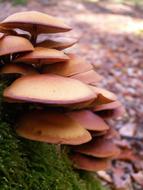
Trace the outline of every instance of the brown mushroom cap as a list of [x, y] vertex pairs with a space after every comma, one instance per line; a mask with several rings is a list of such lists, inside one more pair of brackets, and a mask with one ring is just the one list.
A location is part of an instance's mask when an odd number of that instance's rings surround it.
[[71, 28], [65, 24], [61, 20], [47, 14], [35, 11], [26, 11], [24, 12], [19, 12], [9, 16], [4, 20], [2, 21], [1, 26], [11, 29], [19, 28], [20, 29], [31, 32], [33, 31], [39, 34], [40, 33], [52, 33], [65, 32], [71, 30]]
[[82, 169], [83, 170], [95, 172], [101, 170], [107, 170], [110, 166], [110, 161], [107, 159], [101, 159], [89, 156], [88, 156], [81, 154], [77, 153], [73, 153], [70, 157], [71, 161], [73, 162], [73, 166], [78, 169]]
[[89, 85], [94, 92], [98, 95], [93, 104], [96, 108], [97, 105], [106, 104], [117, 100], [117, 98], [115, 94], [105, 89]]
[[93, 70], [89, 70], [91, 71], [88, 71], [81, 73], [71, 76], [71, 78], [74, 78], [88, 84], [97, 83], [102, 80], [102, 77], [96, 72]]
[[40, 75], [25, 76], [20, 78], [13, 82], [11, 86], [10, 86], [4, 90], [4, 97], [20, 100], [24, 100], [28, 102], [33, 102], [49, 104], [64, 105], [69, 104], [78, 103], [94, 99], [95, 96], [93, 92], [88, 86], [81, 82], [77, 80], [63, 77], [57, 75], [47, 74], [41, 74], [43, 75], [38, 74]]
[[111, 109], [106, 109], [98, 111], [96, 111], [97, 114], [104, 118], [116, 118], [120, 117], [126, 113], [125, 108], [124, 109], [123, 105], [121, 105], [112, 109], [110, 108]]
[[99, 132], [108, 130], [109, 128], [109, 127], [104, 121], [104, 120], [92, 112], [88, 110], [84, 110], [80, 111], [76, 111], [67, 113], [68, 115], [69, 116], [74, 120], [84, 127], [86, 129], [94, 131], [99, 131]]
[[93, 156], [99, 158], [105, 158], [117, 156], [120, 152], [119, 148], [117, 148], [117, 147], [111, 140], [102, 138], [98, 137], [100, 138], [95, 137], [94, 139], [89, 142], [82, 145], [77, 146], [73, 146], [73, 150], [77, 152], [91, 156]]
[[29, 75], [38, 74], [38, 73], [34, 67], [33, 66], [22, 63], [7, 63], [9, 64], [4, 64], [0, 69], [0, 75], [3, 74], [16, 74], [25, 75]]
[[91, 136], [89, 132], [69, 117], [63, 113], [57, 112], [39, 110], [35, 111], [32, 111], [22, 116], [18, 124], [18, 128], [16, 130], [17, 134], [21, 136], [32, 140], [45, 142], [59, 144], [67, 144], [78, 145], [87, 142], [91, 140]]
[[16, 58], [14, 62], [25, 62], [31, 64], [40, 64], [38, 65], [46, 64], [50, 64], [61, 61], [65, 61], [69, 59], [69, 57], [65, 54], [64, 53], [64, 52], [58, 50], [45, 48], [37, 47], [36, 47], [34, 51], [26, 54], [26, 55], [18, 57], [19, 58]]
[[56, 63], [53, 65], [45, 65], [42, 69], [42, 73], [51, 73], [63, 76], [70, 76], [80, 73], [91, 70], [93, 68], [91, 64], [85, 63], [86, 62], [82, 59], [77, 57], [77, 56], [70, 54], [68, 54], [68, 55], [70, 59], [65, 62], [62, 62]]
[[4, 36], [4, 37], [0, 39], [0, 56], [9, 54], [13, 53], [22, 52], [30, 51], [34, 50], [34, 48], [32, 44], [26, 39], [22, 37], [9, 35], [8, 36]]
[[94, 109], [93, 107], [93, 111], [98, 111], [107, 110], [111, 110], [121, 106], [121, 103], [118, 101], [113, 101], [113, 102], [105, 104], [97, 105], [95, 105]]
[[76, 39], [66, 38], [58, 38], [54, 40], [47, 39], [49, 40], [45, 40], [36, 44], [36, 46], [40, 47], [53, 48], [58, 50], [62, 50], [67, 48], [70, 47], [76, 43], [77, 43], [77, 40]]

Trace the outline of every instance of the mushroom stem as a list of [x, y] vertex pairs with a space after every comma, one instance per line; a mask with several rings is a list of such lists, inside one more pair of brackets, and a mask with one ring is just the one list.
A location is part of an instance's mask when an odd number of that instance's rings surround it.
[[57, 144], [56, 149], [57, 147], [57, 151], [60, 155], [61, 154], [61, 150], [62, 150], [61, 148], [61, 144]]
[[34, 47], [36, 44], [38, 32], [37, 34], [37, 26], [35, 25], [33, 25], [33, 29], [31, 35], [31, 41]]

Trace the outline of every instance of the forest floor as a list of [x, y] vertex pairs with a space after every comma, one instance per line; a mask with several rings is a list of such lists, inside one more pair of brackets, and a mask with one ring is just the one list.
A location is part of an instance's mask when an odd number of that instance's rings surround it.
[[[128, 157], [127, 162], [119, 161], [116, 167], [112, 168], [117, 174], [111, 179], [104, 172], [97, 174], [111, 185], [114, 180], [115, 189], [130, 190], [143, 190], [143, 163], [137, 167], [132, 163], [140, 158], [140, 164], [143, 157], [143, 82], [143, 13], [138, 9], [127, 5], [107, 3], [96, 3], [92, 1], [66, 0], [62, 0], [58, 1], [54, 0], [40, 0], [38, 1], [30, 0], [26, 6], [14, 6], [10, 3], [6, 2], [0, 4], [0, 19], [2, 19], [14, 12], [29, 10], [36, 10], [48, 13], [62, 18], [67, 23], [72, 26], [74, 30], [64, 35], [80, 39], [79, 40], [79, 44], [69, 50], [83, 57], [90, 63], [94, 64], [96, 71], [102, 75], [105, 79], [100, 84], [116, 94], [124, 105], [127, 112], [123, 118], [113, 122], [112, 123], [119, 131], [123, 137], [119, 144], [127, 149], [126, 157]], [[140, 151], [139, 157], [133, 154]]]

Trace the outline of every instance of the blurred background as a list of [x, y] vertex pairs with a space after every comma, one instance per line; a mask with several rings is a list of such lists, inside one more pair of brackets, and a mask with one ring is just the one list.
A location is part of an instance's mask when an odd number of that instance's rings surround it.
[[[84, 57], [87, 61], [94, 65], [96, 71], [102, 75], [105, 79], [101, 82], [101, 86], [103, 86], [115, 93], [124, 105], [127, 112], [121, 120], [119, 117], [118, 121], [111, 121], [111, 125], [114, 125], [119, 131], [122, 137], [120, 141], [120, 145], [127, 146], [135, 152], [133, 153], [138, 153], [140, 157], [140, 162], [143, 162], [143, 4], [143, 0], [115, 0], [111, 1], [105, 0], [30, 0], [0, 0], [0, 20], [15, 12], [30, 10], [36, 10], [50, 14], [62, 18], [65, 22], [73, 27], [73, 30], [67, 34], [70, 37], [79, 39], [79, 43], [67, 51], [73, 52], [80, 56]], [[128, 158], [127, 162], [118, 162], [119, 168], [123, 170], [122, 175], [126, 179], [122, 180], [115, 180], [110, 183], [117, 183], [116, 188], [122, 182], [126, 190], [136, 189], [141, 190], [143, 189], [143, 163], [135, 170], [132, 164], [131, 155]], [[136, 179], [128, 174], [133, 171], [140, 176]], [[105, 174], [99, 174], [103, 181], [107, 181]], [[133, 183], [136, 182], [136, 187]], [[126, 167], [128, 170], [124, 171]], [[123, 183], [124, 180], [127, 183]]]

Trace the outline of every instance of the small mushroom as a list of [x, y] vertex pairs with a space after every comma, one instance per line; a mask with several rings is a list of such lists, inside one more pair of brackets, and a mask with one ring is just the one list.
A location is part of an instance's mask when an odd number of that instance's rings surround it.
[[21, 76], [24, 75], [29, 75], [38, 74], [38, 73], [35, 68], [31, 65], [29, 65], [22, 63], [7, 63], [3, 65], [0, 69], [0, 75], [13, 75], [20, 74]]
[[93, 102], [92, 106], [95, 107], [98, 105], [106, 104], [117, 100], [117, 98], [115, 94], [105, 89], [89, 85], [90, 88], [98, 95], [94, 102]]
[[46, 64], [50, 64], [62, 61], [65, 61], [69, 59], [69, 57], [65, 54], [64, 53], [64, 52], [58, 50], [45, 48], [37, 47], [36, 47], [34, 51], [26, 54], [27, 55], [21, 56], [19, 57], [14, 60], [14, 62], [25, 62], [31, 64], [39, 65]]
[[9, 54], [21, 52], [25, 52], [34, 50], [34, 48], [32, 44], [26, 39], [22, 37], [9, 35], [8, 36], [4, 36], [4, 37], [0, 39], [0, 56]]
[[63, 144], [78, 145], [87, 142], [91, 140], [91, 136], [89, 132], [80, 125], [74, 121], [69, 117], [66, 114], [58, 112], [53, 111], [35, 110], [37, 111], [32, 111], [26, 114], [21, 116], [19, 123], [18, 121], [18, 126], [16, 130], [17, 134], [22, 137], [33, 140], [38, 141], [57, 144]]
[[93, 138], [90, 142], [89, 142], [82, 145], [74, 146], [72, 147], [74, 151], [84, 154], [91, 156], [93, 156], [99, 158], [108, 158], [116, 156], [120, 153], [120, 149], [109, 139], [102, 138], [98, 137]]
[[71, 76], [71, 78], [74, 78], [88, 84], [90, 84], [95, 83], [93, 84], [97, 83], [96, 84], [100, 81], [101, 81], [102, 77], [96, 72], [93, 70], [89, 70], [91, 71], [88, 71], [81, 73]]
[[122, 104], [118, 101], [114, 101], [109, 103], [99, 105], [95, 105], [95, 108], [94, 106], [93, 111], [99, 111], [108, 110], [112, 110], [117, 108], [121, 106]]
[[49, 74], [50, 75], [45, 74], [39, 75], [41, 74], [37, 75], [31, 75], [22, 77], [13, 82], [11, 85], [4, 90], [4, 97], [19, 100], [24, 100], [28, 102], [34, 102], [46, 104], [63, 105], [78, 103], [84, 102], [87, 101], [94, 99], [95, 95], [95, 93], [85, 84], [77, 80], [63, 77], [57, 75]]
[[45, 40], [36, 44], [37, 47], [54, 48], [52, 49], [62, 50], [72, 46], [73, 45], [77, 43], [77, 40], [76, 39], [64, 38], [56, 38], [58, 39], [50, 40], [51, 39]]
[[72, 153], [70, 156], [70, 158], [72, 162], [74, 167], [78, 169], [94, 172], [102, 170], [107, 170], [110, 166], [110, 161], [107, 159], [103, 159], [103, 158], [101, 159], [85, 155], [78, 153]]
[[103, 108], [105, 109], [104, 110], [100, 110], [95, 112], [95, 113], [104, 118], [118, 118], [125, 114], [126, 113], [125, 109], [121, 103], [121, 105], [117, 107], [110, 109], [112, 108], [108, 109]]
[[1, 26], [2, 26], [9, 29], [14, 29], [18, 28], [23, 30], [28, 31], [31, 33], [37, 33], [35, 34], [46, 33], [52, 33], [65, 32], [71, 30], [71, 27], [70, 27], [63, 23], [63, 21], [47, 14], [36, 11], [23, 11], [25, 12], [21, 12], [15, 13], [9, 16], [1, 22]]
[[98, 116], [91, 111], [87, 110], [84, 110], [80, 111], [76, 111], [67, 113], [68, 115], [69, 116], [74, 120], [80, 124], [86, 129], [93, 131], [100, 132], [105, 131], [109, 129], [109, 126], [105, 123], [103, 119]]
[[82, 59], [74, 55], [70, 54], [68, 54], [68, 55], [70, 59], [64, 62], [55, 63], [54, 65], [44, 65], [43, 69], [42, 67], [41, 69], [42, 73], [51, 73], [63, 76], [67, 76], [67, 77], [77, 74], [91, 70], [93, 68], [92, 65], [87, 63]]

